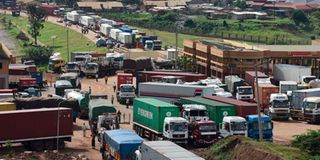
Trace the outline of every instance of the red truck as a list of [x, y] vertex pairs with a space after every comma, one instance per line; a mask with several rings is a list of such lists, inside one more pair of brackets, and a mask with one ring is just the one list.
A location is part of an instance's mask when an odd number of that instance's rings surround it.
[[[248, 84], [254, 88], [255, 78], [256, 78], [255, 71], [246, 71], [245, 74], [245, 80]], [[265, 74], [259, 71], [257, 73], [257, 78], [267, 78], [269, 77]]]
[[135, 89], [133, 85], [133, 75], [130, 73], [118, 73], [117, 76], [117, 101], [121, 104], [125, 103], [127, 100], [128, 98], [129, 100], [129, 102], [132, 103], [134, 98], [135, 98]]
[[23, 90], [28, 88], [31, 87], [37, 88], [38, 86], [36, 78], [20, 78], [19, 81], [18, 85], [19, 89], [19, 90], [23, 91]]
[[[36, 109], [24, 110], [6, 111], [0, 112], [0, 144], [13, 143], [22, 143], [27, 149], [32, 150], [49, 150], [56, 149], [57, 140], [59, 140], [59, 148], [64, 148], [64, 141], [70, 141], [73, 134], [72, 109], [61, 107], [63, 108], [48, 108]], [[57, 118], [59, 114], [59, 122]]]
[[191, 122], [188, 126], [190, 141], [195, 147], [202, 146], [200, 147], [208, 146], [212, 145], [218, 138], [219, 137], [218, 130], [216, 127], [216, 123], [213, 121], [210, 120], [206, 121], [195, 121]]
[[266, 108], [268, 108], [270, 101], [270, 95], [273, 93], [279, 93], [279, 87], [269, 83], [262, 83], [260, 84], [259, 82], [259, 97], [257, 97], [257, 91], [256, 93], [257, 88], [255, 84], [255, 100], [259, 99], [260, 105], [262, 110]]
[[244, 118], [248, 115], [252, 115], [257, 114], [257, 104], [255, 103], [251, 103], [234, 99], [230, 98], [223, 97], [219, 96], [205, 96], [204, 98], [219, 102], [220, 102], [233, 105], [236, 109], [236, 115], [239, 116], [244, 117]]

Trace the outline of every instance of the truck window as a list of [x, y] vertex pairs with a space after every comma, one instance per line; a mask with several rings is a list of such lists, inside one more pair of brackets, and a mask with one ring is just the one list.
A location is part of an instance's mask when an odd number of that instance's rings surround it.
[[187, 124], [185, 123], [174, 123], [170, 125], [172, 126], [170, 127], [174, 130], [172, 131], [186, 131], [187, 129]]
[[212, 132], [216, 131], [216, 129], [215, 125], [205, 124], [206, 125], [201, 125], [199, 126], [199, 130], [202, 132]]
[[231, 129], [234, 131], [241, 131], [246, 130], [246, 123], [244, 122], [240, 122], [236, 123], [231, 123]]
[[222, 125], [225, 125], [223, 126], [225, 130], [229, 131], [230, 127], [229, 128], [229, 124], [230, 123], [226, 122]]
[[168, 131], [169, 129], [169, 125], [167, 124], [165, 124], [165, 131]]

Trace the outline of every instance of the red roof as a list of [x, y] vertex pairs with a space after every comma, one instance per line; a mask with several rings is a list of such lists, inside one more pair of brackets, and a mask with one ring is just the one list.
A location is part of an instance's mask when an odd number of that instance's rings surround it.
[[307, 3], [309, 4], [303, 3], [299, 3], [283, 2], [276, 2], [275, 4], [271, 3], [263, 3], [259, 2], [255, 2], [251, 5], [256, 6], [263, 6], [269, 8], [274, 8], [274, 7], [282, 9], [293, 9], [306, 10], [310, 10], [320, 8], [320, 4], [318, 3]]

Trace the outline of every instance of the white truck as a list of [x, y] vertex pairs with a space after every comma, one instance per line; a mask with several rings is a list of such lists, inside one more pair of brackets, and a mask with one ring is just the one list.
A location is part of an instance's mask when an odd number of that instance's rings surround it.
[[117, 92], [117, 100], [120, 104], [124, 104], [128, 98], [130, 102], [131, 103], [135, 97], [135, 88], [133, 84], [121, 84], [119, 88], [119, 92]]
[[79, 22], [80, 15], [76, 12], [67, 12], [66, 19], [67, 17], [67, 21], [69, 21], [74, 24], [78, 24]]
[[91, 29], [94, 29], [95, 27], [95, 22], [93, 18], [89, 16], [81, 16], [79, 22], [80, 20], [80, 25], [83, 26], [85, 26]]
[[100, 31], [104, 36], [109, 37], [110, 31], [112, 28], [112, 26], [108, 24], [104, 23], [106, 24], [101, 24], [100, 29]]
[[308, 83], [316, 77], [312, 76], [311, 75], [311, 67], [309, 66], [292, 65], [286, 64], [275, 64], [273, 69], [274, 79], [277, 81], [294, 81], [298, 83]]
[[195, 121], [208, 121], [209, 119], [208, 112], [206, 107], [202, 105], [192, 104], [186, 104], [182, 105], [182, 107], [183, 109], [181, 113], [182, 114], [181, 116], [186, 119], [186, 120], [190, 122]]
[[231, 135], [242, 135], [247, 136], [247, 123], [245, 118], [238, 116], [225, 116], [221, 124], [219, 124], [219, 128], [220, 134], [222, 137], [227, 137]]
[[229, 91], [234, 95], [237, 100], [243, 100], [247, 101], [249, 100], [253, 100], [253, 91], [252, 86], [245, 85], [245, 81], [241, 78], [235, 75], [225, 76], [225, 82]]
[[118, 40], [119, 34], [119, 33], [123, 32], [121, 30], [117, 29], [111, 29], [110, 32], [110, 36], [109, 37], [116, 41]]
[[135, 156], [134, 160], [204, 160], [204, 159], [187, 150], [176, 144], [170, 141], [144, 141], [141, 145], [138, 150], [135, 151]]
[[118, 38], [119, 42], [124, 43], [122, 44], [128, 45], [132, 44], [132, 34], [130, 33], [124, 32], [120, 32]]
[[139, 97], [152, 97], [169, 103], [180, 98], [181, 97], [186, 97], [205, 96], [210, 96], [214, 95], [215, 91], [213, 86], [205, 86], [193, 85], [175, 84], [156, 82], [145, 82], [143, 83], [139, 83], [139, 89], [138, 93]]
[[93, 63], [92, 62], [84, 64], [81, 68], [82, 73], [83, 71], [84, 76], [88, 77], [90, 76], [95, 77], [96, 75], [97, 73], [98, 75], [98, 65], [97, 63]]
[[304, 119], [310, 123], [319, 123], [320, 121], [320, 97], [308, 97], [303, 100], [303, 111]]
[[290, 116], [289, 102], [288, 97], [286, 94], [280, 93], [274, 93], [270, 95], [270, 104], [268, 109], [265, 110], [267, 110], [266, 113], [272, 119], [283, 119], [288, 120]]

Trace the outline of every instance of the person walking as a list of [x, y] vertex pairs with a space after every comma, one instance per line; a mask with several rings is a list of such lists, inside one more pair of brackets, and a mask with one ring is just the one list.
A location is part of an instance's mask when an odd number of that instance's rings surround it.
[[121, 121], [121, 111], [119, 109], [117, 113], [118, 120], [119, 124]]
[[114, 94], [116, 90], [116, 85], [114, 81], [113, 90], [114, 88]]
[[104, 78], [105, 80], [105, 84], [107, 84], [108, 78], [107, 74]]
[[86, 137], [86, 127], [85, 123], [83, 123], [82, 128], [83, 133], [83, 137]]
[[126, 108], [129, 108], [129, 105], [130, 101], [128, 97], [126, 100]]
[[96, 81], [97, 83], [98, 81], [98, 76], [99, 78], [98, 74], [95, 75]]
[[112, 95], [111, 98], [111, 102], [113, 105], [114, 101], [114, 95]]
[[91, 94], [92, 93], [91, 86], [89, 86], [89, 94]]

